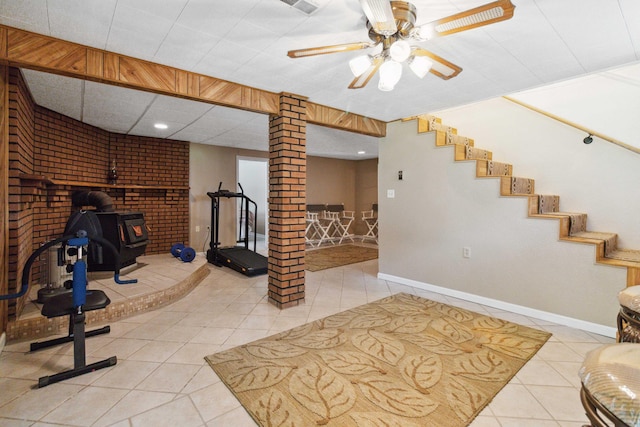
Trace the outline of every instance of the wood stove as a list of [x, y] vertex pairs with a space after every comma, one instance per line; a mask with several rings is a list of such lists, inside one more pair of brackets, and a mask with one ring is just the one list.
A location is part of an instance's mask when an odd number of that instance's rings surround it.
[[[112, 198], [106, 193], [99, 191], [89, 191], [79, 190], [72, 195], [72, 203], [75, 208], [81, 209], [87, 206], [96, 206], [95, 214], [99, 221], [100, 227], [96, 223], [94, 232], [101, 233], [102, 237], [114, 245], [120, 256], [120, 269], [136, 263], [136, 258], [144, 253], [149, 242], [148, 237], [148, 232], [144, 218], [144, 214], [140, 212], [115, 212]], [[89, 250], [87, 261], [88, 271], [115, 271], [115, 255], [109, 250]], [[90, 223], [82, 226], [91, 225]]]
[[[148, 236], [148, 232], [144, 218], [144, 214], [140, 212], [95, 212], [101, 224], [103, 237], [115, 246], [119, 253], [120, 257], [120, 269], [129, 266], [136, 262], [136, 258], [144, 253], [149, 242]], [[115, 259], [111, 251], [102, 250], [102, 263], [95, 259], [90, 255], [88, 258], [88, 271], [115, 271]]]

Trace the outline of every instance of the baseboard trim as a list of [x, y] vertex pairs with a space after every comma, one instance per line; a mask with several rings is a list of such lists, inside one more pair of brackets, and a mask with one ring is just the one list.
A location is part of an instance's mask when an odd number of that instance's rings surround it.
[[594, 333], [612, 338], [616, 338], [616, 328], [606, 326], [535, 309], [519, 305], [446, 288], [405, 278], [383, 273], [378, 273], [377, 277], [382, 280], [386, 280], [423, 290], [433, 292], [480, 304], [523, 315]]

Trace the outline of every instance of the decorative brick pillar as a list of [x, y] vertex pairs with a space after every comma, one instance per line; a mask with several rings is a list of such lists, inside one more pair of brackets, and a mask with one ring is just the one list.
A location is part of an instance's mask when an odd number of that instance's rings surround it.
[[269, 141], [269, 237], [268, 270], [268, 293], [269, 301], [280, 308], [295, 306], [304, 302], [305, 292], [305, 222], [306, 200], [306, 98], [287, 93], [280, 93], [279, 115], [270, 114]]

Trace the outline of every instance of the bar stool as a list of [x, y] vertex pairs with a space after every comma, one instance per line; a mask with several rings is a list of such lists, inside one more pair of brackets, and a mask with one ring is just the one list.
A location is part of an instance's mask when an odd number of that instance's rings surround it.
[[319, 246], [326, 241], [333, 242], [329, 233], [334, 221], [323, 216], [326, 209], [326, 205], [318, 204], [307, 204], [305, 239], [306, 243], [312, 246], [315, 242]]
[[579, 375], [582, 383], [580, 394], [582, 404], [590, 421], [592, 427], [628, 427], [640, 425], [640, 344], [632, 343], [605, 344], [593, 350], [588, 353], [579, 371]]
[[355, 213], [354, 211], [344, 211], [344, 204], [337, 204], [335, 205], [327, 205], [327, 208], [324, 213], [324, 217], [332, 224], [330, 225], [331, 231], [331, 237], [334, 239], [339, 239], [339, 244], [342, 244], [344, 239], [350, 239], [353, 243], [353, 235], [348, 231], [354, 219]]
[[617, 317], [618, 341], [623, 342], [640, 343], [640, 285], [628, 287], [619, 292], [618, 299], [620, 306], [620, 310]]
[[378, 203], [372, 205], [372, 209], [368, 211], [362, 211], [362, 218], [363, 222], [367, 225], [368, 229], [367, 233], [361, 238], [363, 242], [367, 239], [373, 239], [378, 244], [378, 219], [377, 215], [378, 209]]

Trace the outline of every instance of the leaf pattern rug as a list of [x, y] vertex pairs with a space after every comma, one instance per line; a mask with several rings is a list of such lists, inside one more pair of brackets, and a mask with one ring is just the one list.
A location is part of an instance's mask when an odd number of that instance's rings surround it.
[[404, 293], [400, 293], [245, 345], [207, 356], [206, 360], [260, 426], [308, 427], [316, 425], [374, 427], [467, 426], [500, 390], [549, 338], [552, 334]]
[[356, 263], [378, 258], [378, 249], [370, 247], [351, 245], [341, 245], [325, 248], [305, 251], [305, 268], [310, 271], [317, 271], [340, 266]]

